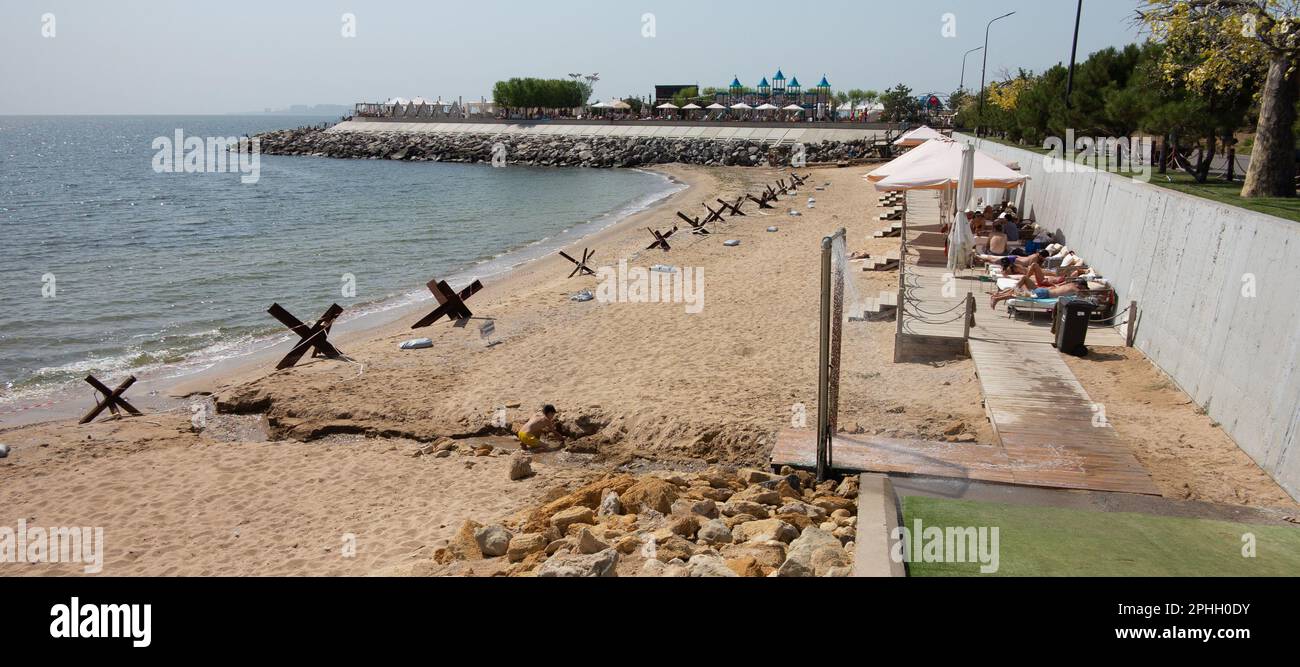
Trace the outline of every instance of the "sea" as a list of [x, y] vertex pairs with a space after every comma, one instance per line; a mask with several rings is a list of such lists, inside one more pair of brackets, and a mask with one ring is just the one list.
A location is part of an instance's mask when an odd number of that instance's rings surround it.
[[635, 170], [589, 170], [262, 155], [245, 163], [196, 160], [195, 171], [174, 158], [177, 139], [211, 148], [209, 140], [330, 122], [327, 117], [255, 116], [0, 116], [0, 424], [62, 392], [91, 393], [83, 378], [92, 373], [112, 386], [129, 374], [179, 378], [290, 339], [291, 334], [265, 311], [276, 302], [304, 321], [313, 320], [335, 302], [346, 309], [341, 322], [394, 309], [430, 297], [424, 283], [435, 277], [458, 285], [505, 272], [644, 209], [682, 187], [660, 174]]

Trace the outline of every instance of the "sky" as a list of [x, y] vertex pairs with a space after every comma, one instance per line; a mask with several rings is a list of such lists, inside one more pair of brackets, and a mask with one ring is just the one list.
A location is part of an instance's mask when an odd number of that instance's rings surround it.
[[[594, 99], [651, 95], [656, 83], [725, 87], [735, 75], [751, 87], [780, 69], [811, 87], [825, 74], [835, 89], [885, 89], [904, 82], [917, 93], [947, 94], [958, 88], [965, 51], [983, 46], [987, 21], [1010, 11], [1017, 13], [992, 25], [987, 67], [990, 80], [1019, 67], [1037, 71], [1069, 60], [1076, 0], [550, 0], [3, 0], [0, 4], [0, 114], [220, 114], [283, 108], [295, 104], [346, 104], [400, 97], [490, 99], [493, 82], [515, 76], [564, 77], [571, 73], [599, 73]], [[1142, 39], [1131, 19], [1142, 0], [1084, 0], [1079, 49], [1080, 60], [1093, 51]], [[982, 53], [970, 54], [965, 75], [968, 89], [979, 87]]]

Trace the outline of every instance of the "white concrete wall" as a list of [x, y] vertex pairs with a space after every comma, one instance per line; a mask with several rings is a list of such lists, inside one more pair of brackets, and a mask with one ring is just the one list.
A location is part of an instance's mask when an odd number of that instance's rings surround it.
[[[1140, 314], [1136, 345], [1216, 420], [1237, 443], [1294, 497], [1300, 499], [1300, 305], [1300, 223], [1232, 207], [1103, 172], [1047, 173], [1042, 155], [990, 142], [979, 142], [979, 149], [1005, 162], [1016, 161], [1031, 178], [1026, 201], [1040, 225], [1063, 232], [1068, 245], [1114, 282], [1122, 305], [1137, 299]], [[1256, 297], [1243, 297], [1244, 277], [1254, 275]]]

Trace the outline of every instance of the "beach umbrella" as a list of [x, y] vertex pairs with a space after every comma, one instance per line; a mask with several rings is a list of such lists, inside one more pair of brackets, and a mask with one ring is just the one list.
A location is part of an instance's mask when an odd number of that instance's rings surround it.
[[906, 133], [893, 143], [894, 145], [907, 147], [912, 146], [912, 147], [921, 145], [930, 140], [945, 137], [941, 133], [926, 126], [922, 126]]
[[622, 110], [629, 110], [632, 108], [631, 105], [623, 101], [619, 100], [614, 102], [611, 106], [611, 108]]
[[[953, 140], [945, 138], [931, 140], [901, 157], [881, 167], [867, 175], [867, 180], [874, 182], [876, 189], [884, 191], [911, 190], [951, 190], [956, 189], [961, 177], [963, 154], [963, 145]], [[1010, 189], [1018, 187], [1028, 179], [983, 152], [974, 151], [973, 188]]]
[[705, 109], [712, 110], [723, 110], [727, 108], [727, 107], [719, 103], [715, 103], [710, 105]]
[[680, 108], [683, 110], [698, 110], [703, 108], [693, 103], [690, 103]]
[[783, 108], [783, 110], [788, 111], [802, 113], [806, 110], [802, 107], [795, 104], [791, 104]]
[[976, 151], [973, 145], [967, 144], [961, 147], [961, 164], [957, 189], [956, 212], [949, 234], [947, 268], [952, 271], [969, 267], [971, 255], [975, 242], [969, 222], [966, 220], [964, 212], [969, 203], [974, 189], [975, 175]]
[[749, 105], [742, 102], [731, 106], [730, 109], [735, 110], [751, 110], [754, 108]]
[[591, 106], [591, 108], [596, 109], [603, 109], [614, 108], [610, 104], [603, 102], [599, 102]]
[[776, 110], [780, 107], [778, 107], [769, 103], [765, 103], [755, 108], [758, 110], [765, 111], [772, 110]]
[[671, 103], [665, 103], [657, 107], [657, 109], [666, 110], [676, 110], [682, 108], [675, 105]]

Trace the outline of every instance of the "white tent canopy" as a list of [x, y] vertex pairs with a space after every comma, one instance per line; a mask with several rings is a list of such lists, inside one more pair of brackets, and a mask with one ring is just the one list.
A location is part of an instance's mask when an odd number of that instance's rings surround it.
[[[874, 182], [877, 190], [943, 190], [956, 189], [961, 179], [963, 144], [950, 139], [935, 139], [870, 173], [866, 178]], [[985, 153], [974, 151], [973, 188], [998, 188], [1007, 189], [1019, 187], [1028, 177], [1014, 171]]]
[[398, 97], [393, 97], [388, 100], [386, 104], [393, 105], [404, 105], [409, 103], [406, 98]]
[[603, 102], [598, 102], [590, 107], [596, 109], [603, 109], [614, 108], [610, 104]]
[[934, 139], [945, 138], [941, 133], [926, 126], [922, 126], [906, 133], [893, 143], [894, 145], [901, 146], [919, 146], [930, 140]]

